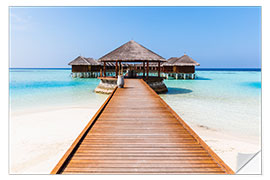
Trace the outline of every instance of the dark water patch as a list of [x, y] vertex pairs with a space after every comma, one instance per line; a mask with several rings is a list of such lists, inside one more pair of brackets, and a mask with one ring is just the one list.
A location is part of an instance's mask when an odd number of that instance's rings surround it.
[[195, 81], [198, 80], [212, 80], [212, 79], [198, 76], [195, 80]]
[[261, 87], [261, 82], [247, 82], [240, 84], [246, 86], [253, 88], [260, 89]]
[[185, 94], [193, 92], [191, 91], [193, 90], [182, 88], [174, 88], [170, 87], [169, 89], [168, 87], [168, 92], [165, 94], [169, 95], [172, 94], [170, 95], [177, 94]]

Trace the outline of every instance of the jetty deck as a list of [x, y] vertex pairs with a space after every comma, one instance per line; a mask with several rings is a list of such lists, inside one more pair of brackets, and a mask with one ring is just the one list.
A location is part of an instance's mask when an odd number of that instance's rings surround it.
[[207, 145], [150, 87], [142, 79], [125, 79], [125, 88], [116, 88], [101, 107], [71, 146], [53, 170], [51, 174], [232, 174], [234, 173]]

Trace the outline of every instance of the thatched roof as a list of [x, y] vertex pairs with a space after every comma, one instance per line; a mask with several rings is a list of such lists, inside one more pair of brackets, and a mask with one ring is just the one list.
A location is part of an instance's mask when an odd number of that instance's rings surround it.
[[144, 47], [136, 42], [132, 40], [107, 54], [100, 58], [99, 61], [124, 61], [128, 62], [149, 61], [166, 61], [164, 58], [148, 49]]
[[100, 65], [100, 63], [92, 58], [87, 58], [80, 56], [78, 56], [78, 57], [69, 63], [68, 65]]
[[190, 57], [187, 55], [183, 55], [183, 56], [179, 58], [180, 57], [175, 57], [169, 58], [167, 62], [163, 63], [162, 66], [200, 66], [200, 64], [198, 63]]

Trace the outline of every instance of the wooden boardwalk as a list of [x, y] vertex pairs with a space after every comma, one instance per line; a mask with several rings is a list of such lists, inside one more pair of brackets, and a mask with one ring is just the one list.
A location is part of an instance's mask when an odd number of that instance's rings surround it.
[[53, 170], [51, 174], [137, 174], [232, 174], [234, 173], [205, 143], [143, 80], [135, 79], [125, 79], [125, 88], [114, 89], [114, 91], [102, 106], [72, 145]]

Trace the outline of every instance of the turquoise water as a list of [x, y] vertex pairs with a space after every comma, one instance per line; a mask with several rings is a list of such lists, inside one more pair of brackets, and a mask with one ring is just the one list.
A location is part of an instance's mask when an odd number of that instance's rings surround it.
[[160, 96], [186, 121], [195, 124], [206, 126], [215, 130], [221, 130], [230, 131], [244, 135], [259, 136], [260, 134], [261, 110], [261, 71], [197, 71], [198, 79], [194, 80], [164, 80], [167, 86], [169, 91], [168, 93]]
[[70, 70], [53, 70], [31, 69], [10, 69], [10, 101], [11, 111], [23, 110], [32, 109], [39, 108], [37, 109], [43, 108], [62, 105], [69, 106], [76, 106], [82, 103], [90, 107], [96, 107], [96, 103], [100, 104], [102, 102], [106, 99], [107, 95], [97, 94], [93, 92], [95, 88], [99, 83], [99, 79], [73, 79], [70, 75]]
[[[197, 71], [198, 80], [164, 80], [170, 92], [161, 96], [185, 121], [209, 127], [218, 130], [234, 131], [246, 135], [254, 135], [259, 136], [260, 132], [261, 110], [261, 71], [226, 71]], [[93, 92], [100, 80], [96, 79], [73, 79], [70, 75], [70, 70], [48, 69], [10, 69], [10, 106], [11, 112], [30, 109], [52, 107], [71, 106], [75, 107], [82, 103], [86, 106], [95, 108], [99, 105], [106, 99], [107, 95], [97, 94]]]

